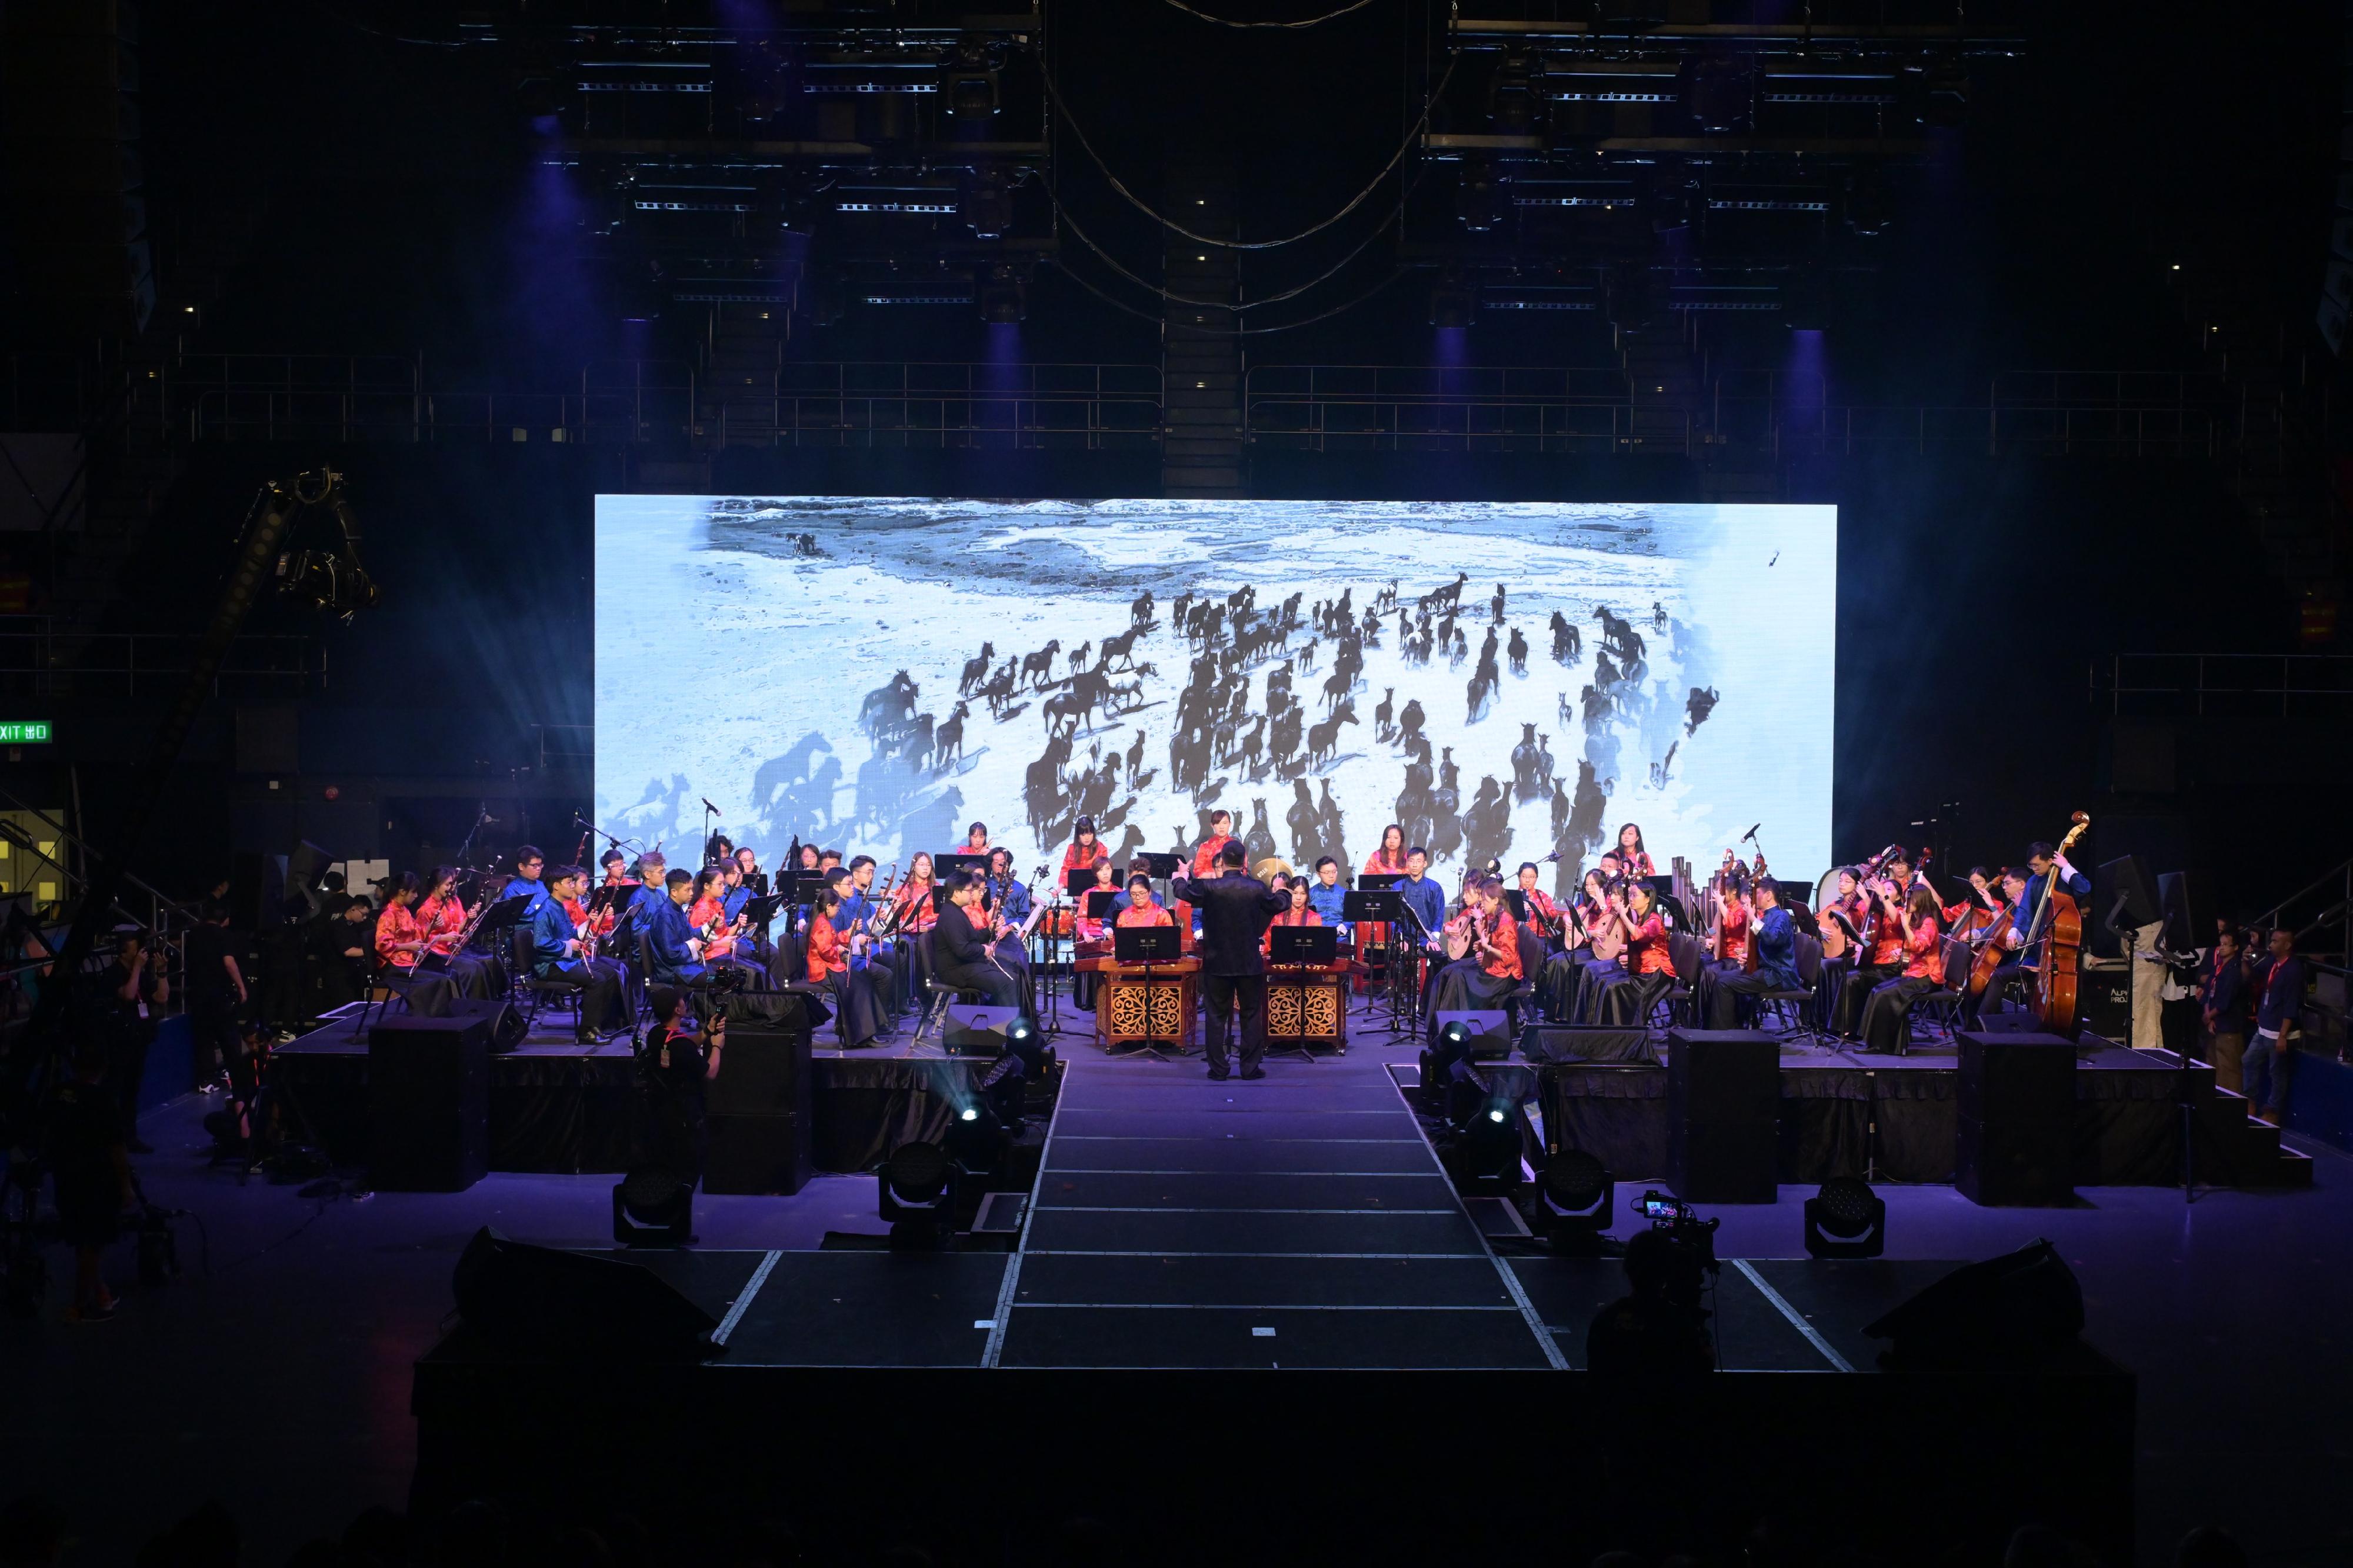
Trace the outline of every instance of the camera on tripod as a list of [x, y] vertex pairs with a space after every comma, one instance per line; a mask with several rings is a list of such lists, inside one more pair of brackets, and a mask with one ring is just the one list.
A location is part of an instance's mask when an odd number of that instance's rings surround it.
[[1674, 1240], [1691, 1248], [1704, 1267], [1712, 1271], [1719, 1267], [1713, 1240], [1721, 1222], [1720, 1216], [1703, 1218], [1692, 1205], [1675, 1197], [1652, 1190], [1645, 1191], [1635, 1206], [1649, 1222], [1652, 1230], [1665, 1232]]

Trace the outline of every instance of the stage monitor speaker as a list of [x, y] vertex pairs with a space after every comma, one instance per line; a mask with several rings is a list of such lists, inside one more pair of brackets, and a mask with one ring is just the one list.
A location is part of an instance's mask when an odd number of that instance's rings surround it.
[[2095, 956], [2108, 958], [2124, 957], [2124, 944], [2110, 928], [2111, 918], [2128, 938], [2131, 933], [2159, 920], [2159, 909], [2149, 876], [2138, 854], [2130, 854], [2103, 863], [2094, 870], [2090, 904], [2081, 911], [2085, 927], [2085, 940]]
[[1657, 1066], [1658, 1057], [1646, 1030], [1631, 1028], [1575, 1027], [1540, 1026], [1528, 1029], [1523, 1042], [1523, 1054], [1532, 1061], [1553, 1065], [1569, 1063], [1619, 1063]]
[[2165, 928], [2158, 940], [2163, 945], [2179, 952], [2188, 952], [2205, 945], [2199, 939], [2192, 918], [2185, 872], [2166, 872], [2158, 875], [2158, 892], [2160, 921]]
[[478, 1231], [459, 1258], [451, 1281], [457, 1307], [465, 1322], [500, 1352], [540, 1358], [637, 1362], [700, 1360], [716, 1352], [708, 1339], [719, 1321], [648, 1268], [609, 1258], [521, 1244], [487, 1226]]
[[456, 996], [449, 1001], [446, 1016], [452, 1018], [482, 1018], [489, 1024], [489, 1049], [494, 1054], [509, 1053], [519, 1047], [527, 1037], [530, 1027], [523, 1014], [505, 997], [480, 999]]
[[1501, 1010], [1448, 1010], [1434, 1014], [1434, 1026], [1441, 1037], [1451, 1023], [1461, 1023], [1469, 1033], [1466, 1049], [1467, 1058], [1475, 1061], [1503, 1060], [1510, 1056], [1513, 1045], [1507, 1013]]
[[1772, 1203], [1778, 1199], [1778, 1116], [1780, 1092], [1779, 1042], [1771, 1035], [1748, 1030], [1712, 1031], [1678, 1028], [1668, 1034], [1667, 1178], [1672, 1190], [1689, 1202]]
[[1019, 1006], [953, 1003], [947, 1005], [942, 1037], [943, 1047], [952, 1055], [999, 1056], [1005, 1051], [1007, 1028], [1024, 1013]]
[[1965, 1196], [1982, 1205], [2056, 1205], [2073, 1198], [2073, 1155], [2077, 1060], [2074, 1044], [2049, 1034], [1962, 1032], [1955, 1106], [1957, 1125], [1956, 1186]]
[[813, 1101], [810, 1035], [805, 1030], [782, 1030], [730, 1023], [719, 1075], [707, 1085], [705, 1121], [707, 1143], [702, 1186], [712, 1194], [791, 1194], [806, 1187], [812, 1174], [810, 1120]]
[[1887, 1363], [1908, 1371], [2031, 1367], [2076, 1343], [2086, 1321], [2081, 1284], [2051, 1242], [2040, 1239], [2010, 1254], [1961, 1267], [1920, 1291], [1862, 1330], [1867, 1336], [1893, 1341]]
[[370, 1181], [380, 1191], [456, 1192], [470, 1187], [489, 1171], [490, 1020], [480, 1016], [427, 1017], [401, 1014], [380, 1020], [371, 1027], [369, 1040]]

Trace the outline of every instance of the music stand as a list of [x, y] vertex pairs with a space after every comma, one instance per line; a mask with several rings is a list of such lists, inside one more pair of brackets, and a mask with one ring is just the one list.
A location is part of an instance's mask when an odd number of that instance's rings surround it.
[[1524, 924], [1529, 920], [1527, 901], [1524, 891], [1516, 886], [1503, 890], [1502, 898], [1515, 921]]
[[1173, 879], [1179, 867], [1185, 863], [1187, 858], [1175, 853], [1137, 851], [1131, 858], [1126, 874], [1133, 875], [1140, 868], [1155, 880], [1166, 881]]
[[[1141, 964], [1145, 994], [1144, 1020], [1145, 1037], [1137, 1045], [1137, 1051], [1166, 1062], [1168, 1058], [1160, 1048], [1164, 1043], [1179, 1055], [1183, 1054], [1181, 1033], [1184, 1022], [1179, 1016], [1177, 1039], [1164, 1042], [1152, 1033], [1151, 991], [1154, 963], [1168, 963], [1181, 957], [1180, 935], [1173, 924], [1163, 926], [1120, 926], [1113, 931], [1113, 959], [1118, 964]], [[1098, 997], [1099, 1007], [1106, 999]]]
[[1121, 895], [1123, 889], [1091, 888], [1082, 892], [1084, 918], [1093, 921], [1105, 921], [1111, 918], [1111, 907]]
[[1356, 879], [1356, 890], [1366, 891], [1385, 891], [1392, 889], [1397, 882], [1403, 879], [1405, 873], [1364, 873]]
[[[1394, 890], [1395, 876], [1382, 878], [1390, 885], [1367, 890], [1363, 885], [1375, 880], [1379, 874], [1370, 874], [1359, 879], [1359, 889], [1344, 895], [1343, 918], [1360, 930], [1365, 921], [1377, 921], [1395, 926], [1385, 963], [1384, 981], [1390, 1005], [1389, 1023], [1382, 1026], [1393, 1037], [1418, 1034], [1418, 1025], [1411, 1015], [1418, 1010], [1419, 996], [1419, 937], [1409, 936], [1408, 922], [1415, 932], [1421, 927], [1403, 895]], [[1414, 953], [1414, 973], [1400, 991], [1400, 953]], [[1409, 998], [1401, 1009], [1400, 997]]]
[[1095, 868], [1092, 867], [1073, 867], [1065, 872], [1063, 878], [1063, 891], [1070, 897], [1082, 899], [1094, 888]]
[[975, 855], [956, 853], [934, 856], [936, 879], [944, 882], [949, 875], [958, 872], [971, 872], [986, 875], [988, 869], [990, 858], [987, 854]]
[[[1337, 962], [1337, 930], [1332, 926], [1276, 926], [1269, 931], [1269, 964], [1277, 971], [1288, 971], [1303, 994], [1308, 973], [1314, 968], [1329, 973]], [[1311, 1063], [1316, 1059], [1303, 1037], [1283, 1050]], [[1345, 1012], [1345, 997], [1344, 991], [1340, 1005]], [[1345, 1044], [1336, 1048], [1345, 1053]]]

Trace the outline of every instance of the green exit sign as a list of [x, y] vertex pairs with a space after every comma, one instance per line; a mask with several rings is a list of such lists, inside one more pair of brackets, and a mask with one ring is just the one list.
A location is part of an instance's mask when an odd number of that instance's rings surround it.
[[44, 721], [0, 721], [0, 744], [23, 744], [49, 743], [52, 738], [51, 722]]

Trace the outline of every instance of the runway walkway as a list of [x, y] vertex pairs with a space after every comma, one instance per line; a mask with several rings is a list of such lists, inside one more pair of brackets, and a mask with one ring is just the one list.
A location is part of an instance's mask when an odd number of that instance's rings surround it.
[[1466, 1215], [1377, 1053], [1269, 1063], [1264, 1079], [1209, 1081], [1202, 1059], [1106, 1058], [1084, 1043], [1065, 1052], [1070, 1066], [1046, 1147], [1036, 1202], [1006, 1279], [985, 1356], [988, 1365], [1043, 1367], [1544, 1368], [1563, 1363], [1514, 1276], [1500, 1266]]

